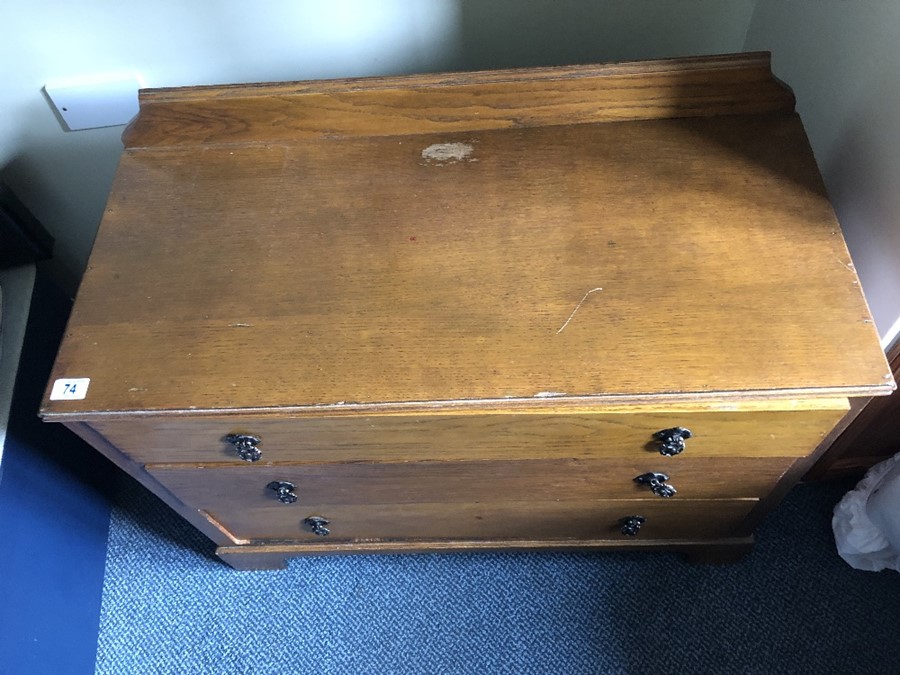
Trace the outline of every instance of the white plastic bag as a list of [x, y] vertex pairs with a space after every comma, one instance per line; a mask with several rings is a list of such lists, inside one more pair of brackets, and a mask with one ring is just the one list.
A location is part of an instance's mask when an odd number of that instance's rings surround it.
[[832, 524], [839, 555], [850, 565], [856, 569], [871, 571], [890, 569], [900, 572], [900, 452], [893, 457], [871, 468], [861, 482], [845, 496], [835, 508]]

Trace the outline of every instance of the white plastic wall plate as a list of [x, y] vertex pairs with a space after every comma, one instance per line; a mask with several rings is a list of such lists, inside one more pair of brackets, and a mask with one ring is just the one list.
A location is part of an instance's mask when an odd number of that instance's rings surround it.
[[118, 76], [113, 79], [98, 79], [74, 83], [46, 84], [44, 89], [50, 101], [69, 131], [123, 125], [127, 124], [138, 113], [138, 90], [144, 86], [139, 76]]

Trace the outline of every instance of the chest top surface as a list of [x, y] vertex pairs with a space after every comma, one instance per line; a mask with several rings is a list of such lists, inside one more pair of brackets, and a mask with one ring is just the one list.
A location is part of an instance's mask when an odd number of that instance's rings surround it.
[[146, 93], [134, 123], [51, 382], [59, 378], [91, 378], [85, 400], [44, 401], [44, 416], [65, 418], [115, 413], [435, 405], [457, 402], [539, 405], [549, 399], [631, 401], [729, 399], [886, 393], [893, 384], [855, 273], [790, 95], [770, 77], [766, 58], [755, 55], [726, 59], [485, 74], [185, 90]]

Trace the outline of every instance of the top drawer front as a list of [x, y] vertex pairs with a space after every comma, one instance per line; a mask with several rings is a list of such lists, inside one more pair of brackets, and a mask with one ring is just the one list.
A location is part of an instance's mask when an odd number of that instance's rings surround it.
[[142, 418], [91, 423], [108, 440], [140, 463], [217, 462], [244, 464], [233, 446], [225, 441], [226, 435], [242, 433], [260, 438], [261, 463], [300, 462], [507, 459], [634, 457], [643, 453], [658, 454], [659, 443], [653, 439], [656, 431], [678, 426], [689, 428], [694, 436], [688, 440], [686, 452], [698, 457], [737, 456], [803, 456], [813, 449], [845, 411], [841, 409], [733, 412], [617, 412], [562, 414], [442, 414], [276, 418], [272, 417]]

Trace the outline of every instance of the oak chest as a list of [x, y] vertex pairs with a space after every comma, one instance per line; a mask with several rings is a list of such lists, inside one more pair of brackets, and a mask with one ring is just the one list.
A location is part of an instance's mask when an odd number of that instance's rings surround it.
[[238, 568], [278, 567], [290, 556], [312, 553], [532, 547], [664, 548], [725, 555], [746, 550], [757, 523], [807, 467], [818, 444], [848, 409], [848, 397], [887, 394], [895, 386], [788, 89], [772, 78], [766, 54], [751, 54], [636, 63], [461, 74], [143, 91], [140, 114], [125, 133], [125, 150], [43, 406], [43, 418], [67, 424], [217, 543], [220, 557]]

